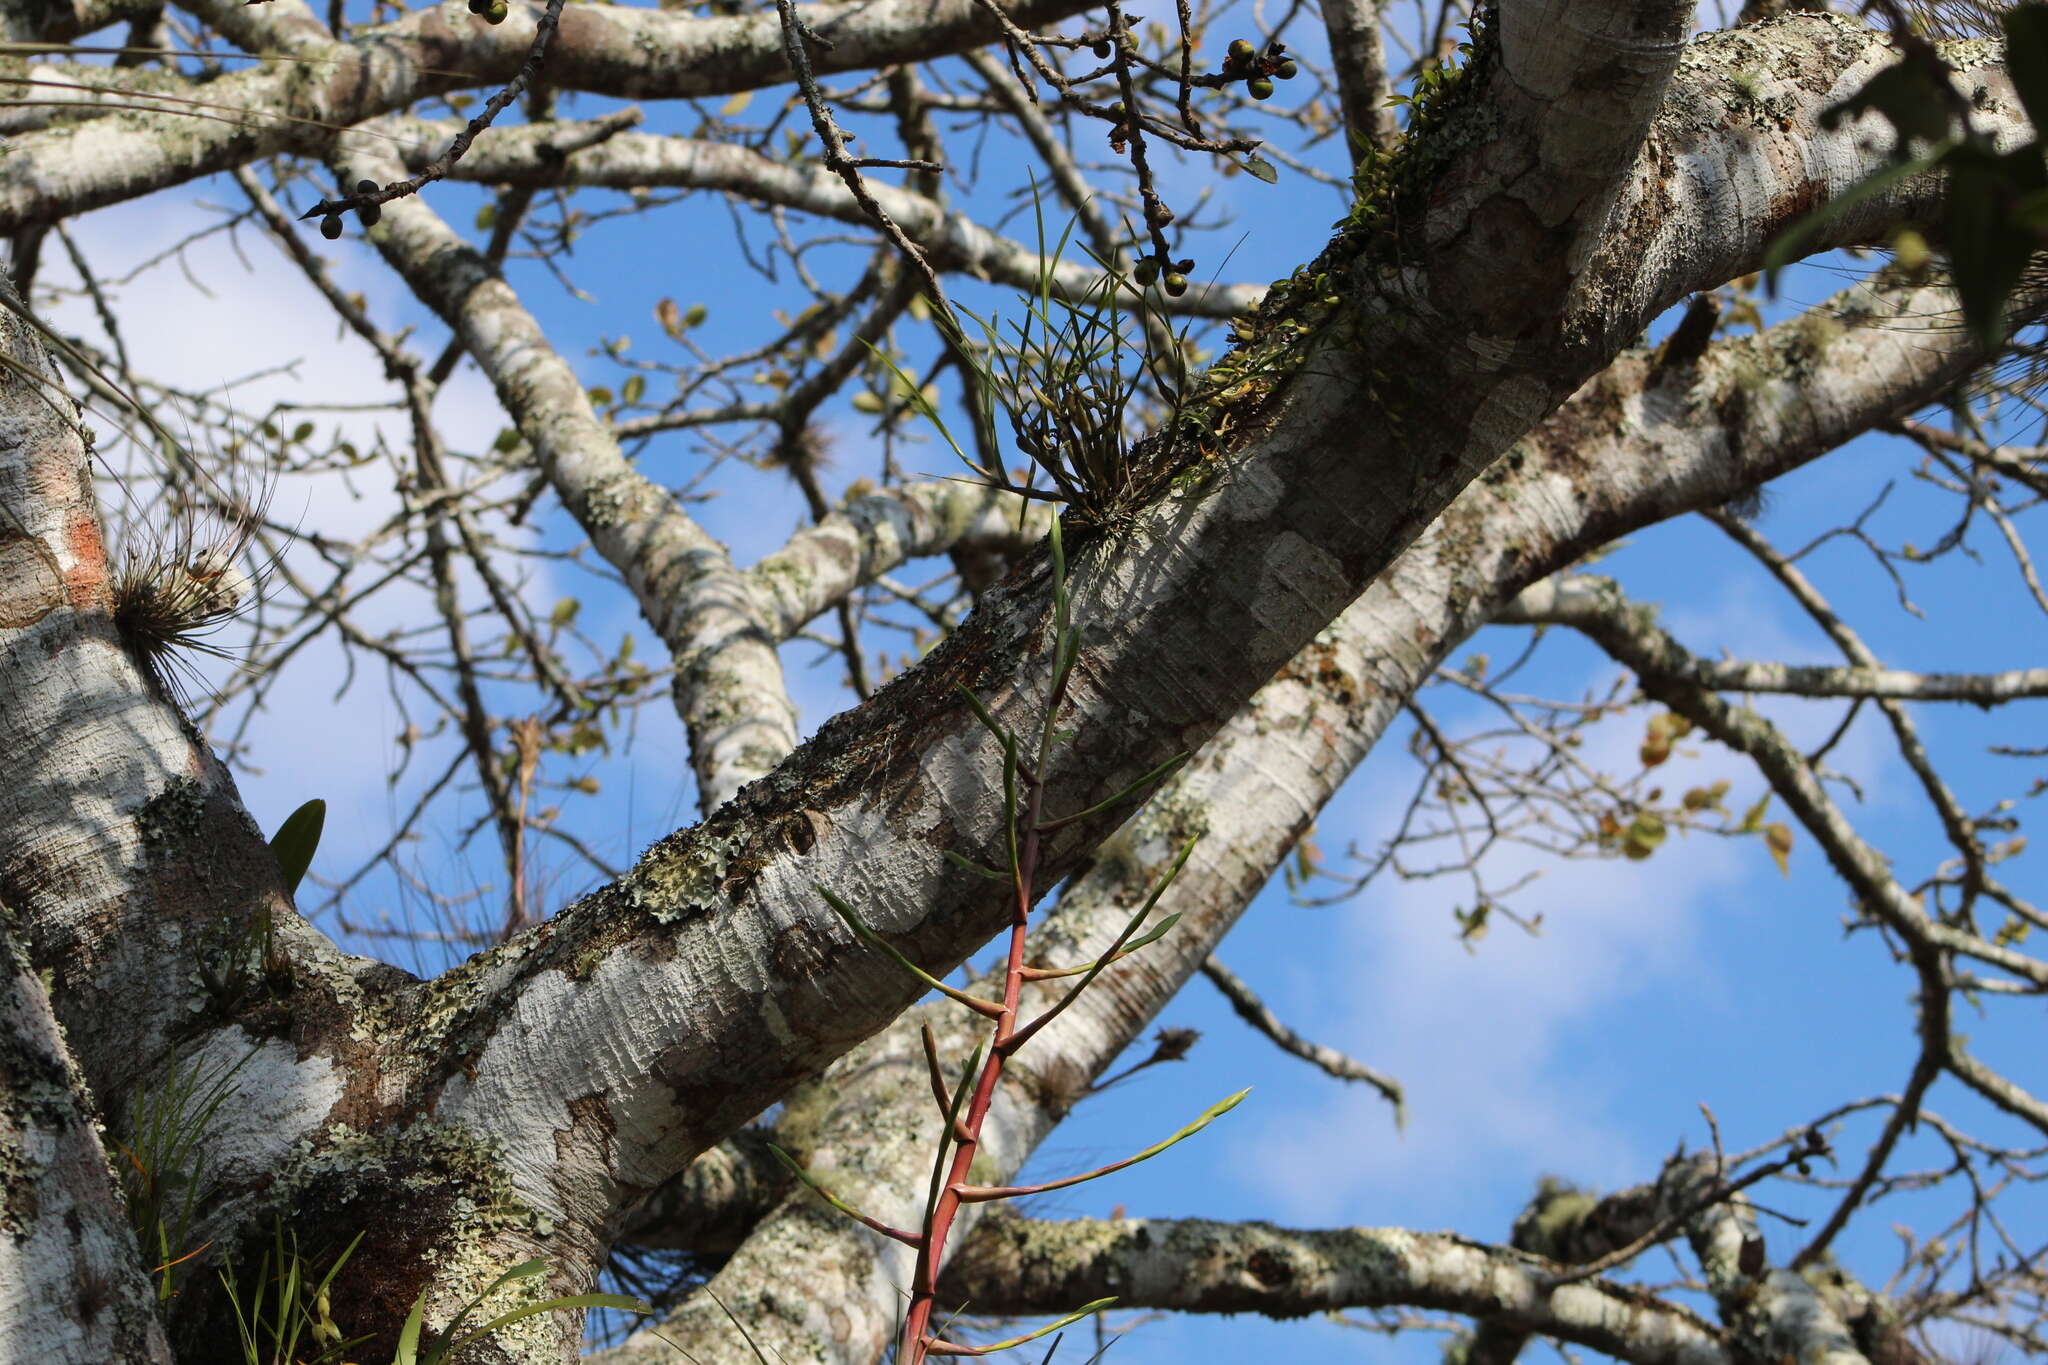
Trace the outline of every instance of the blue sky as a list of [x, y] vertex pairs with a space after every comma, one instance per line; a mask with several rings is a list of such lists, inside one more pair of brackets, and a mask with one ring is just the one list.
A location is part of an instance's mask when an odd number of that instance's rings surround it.
[[[1501, 925], [1472, 951], [1456, 938], [1454, 882], [1381, 882], [1345, 904], [1309, 909], [1269, 887], [1221, 953], [1295, 1027], [1395, 1075], [1409, 1087], [1410, 1125], [1397, 1134], [1385, 1104], [1278, 1053], [1235, 1021], [1207, 982], [1194, 981], [1161, 1021], [1204, 1031], [1194, 1055], [1085, 1103], [1031, 1168], [1050, 1177], [1140, 1148], [1226, 1093], [1255, 1083], [1251, 1101], [1196, 1140], [1122, 1177], [1033, 1203], [1034, 1214], [1257, 1217], [1300, 1226], [1403, 1225], [1499, 1239], [1545, 1173], [1608, 1189], [1650, 1178], [1674, 1145], [1705, 1140], [1699, 1104], [1712, 1106], [1730, 1148], [1750, 1147], [1838, 1101], [1898, 1089], [1913, 1051], [1908, 979], [1870, 935], [1843, 938], [1844, 893], [1802, 834], [1782, 877], [1757, 842], [1676, 837], [1648, 863], [1523, 860], [1542, 875], [1515, 903], [1544, 915], [1540, 938]], [[381, 394], [380, 365], [333, 326], [273, 247], [256, 232], [194, 245], [186, 272], [159, 268], [123, 291], [137, 362], [206, 385], [298, 357], [297, 371], [244, 386], [247, 403]], [[591, 384], [619, 382], [599, 343], [629, 334], [635, 356], [669, 347], [650, 313], [657, 297], [708, 305], [707, 349], [758, 340], [762, 311], [803, 301], [735, 266], [724, 206], [701, 195], [649, 215], [602, 224], [579, 242], [569, 268], [585, 298], [572, 297], [532, 265], [515, 265], [510, 279]], [[331, 802], [318, 871], [336, 874], [385, 840], [430, 764], [388, 786], [403, 720], [373, 673], [337, 698], [340, 657], [315, 652], [255, 724], [245, 800], [267, 830], [309, 795]], [[1959, 556], [1903, 569], [1924, 617], [1905, 612], [1865, 551], [1838, 540], [1811, 557], [1808, 570], [1887, 663], [1956, 670], [2037, 665], [2048, 633], [1999, 542], [1977, 527], [1978, 564]], [[1794, 606], [1712, 527], [1697, 520], [1645, 531], [1601, 563], [1697, 652], [1827, 663], [1834, 656]], [[1934, 542], [1948, 502], [1912, 479], [1913, 451], [1873, 437], [1779, 483], [1758, 525], [1781, 546], [1799, 545], [1895, 487], [1870, 526], [1880, 540]], [[1199, 255], [1226, 280], [1272, 280], [1315, 253], [1342, 206], [1334, 192], [1288, 172], [1272, 187], [1190, 166], [1168, 176], [1177, 203], [1207, 188], [1235, 225]], [[568, 805], [564, 817], [619, 862], [694, 813], [678, 728], [663, 696], [639, 715], [632, 745], [588, 766], [603, 794]], [[1134, 1365], [1278, 1350], [1306, 1365], [1386, 1351], [1408, 1361], [1434, 1356], [1434, 1340], [1413, 1333], [1383, 1345], [1329, 1324], [1156, 1319], [1135, 1330], [1110, 1357]], [[1937, 832], [1878, 725], [1865, 716], [1835, 755], [1865, 793], [1852, 818], [1911, 881], [1942, 859]], [[1981, 713], [1953, 706], [1916, 711], [1930, 746], [1971, 810], [2024, 791], [2042, 764], [1984, 757], [1986, 743], [2040, 743], [2039, 706]], [[214, 182], [82, 218], [76, 231], [105, 274], [124, 269], [239, 198], [230, 182]], [[1414, 776], [1397, 730], [1326, 809], [1316, 834], [1333, 867], [1384, 838]], [[781, 542], [804, 515], [794, 494], [751, 477], [693, 511], [747, 563]], [[2048, 1083], [2038, 1002], [1996, 1005], [1963, 1026], [1980, 1052], [2038, 1094]], [[464, 855], [453, 833], [480, 812], [468, 795], [449, 803], [416, 850], [420, 873], [445, 889], [499, 876], [485, 838]], [[416, 323], [437, 350], [441, 332], [354, 236], [324, 250], [386, 328]], [[1855, 1270], [1880, 1282], [1897, 1262], [1893, 1219], [1934, 1231], [1945, 1194], [1868, 1213], [1839, 1247]], [[1562, 698], [1605, 689], [1619, 671], [1576, 640], [1552, 639], [1522, 686]], [[583, 596], [582, 627], [602, 641], [636, 629], [630, 601], [560, 566], [526, 585], [533, 600]], [[331, 483], [279, 490], [279, 509], [322, 529], [369, 526], [383, 510], [372, 481], [360, 503]], [[504, 424], [484, 381], [465, 364], [438, 407], [452, 442], [476, 449]], [[800, 642], [787, 650], [790, 681], [809, 730], [846, 703], [834, 665]], [[1726, 776], [1736, 810], [1762, 791], [1760, 779], [1712, 744], [1690, 741], [1669, 766], [1666, 787]], [[876, 447], [863, 418], [837, 407], [835, 485], [872, 471]], [[655, 441], [642, 466], [659, 482], [685, 483], [703, 457], [689, 436]], [[351, 898], [357, 918], [403, 917], [417, 897], [380, 875]], [[1832, 729], [1839, 707], [1774, 701], [1763, 710], [1809, 743]], [[1603, 726], [1588, 748], [1629, 769], [1645, 712]], [[1967, 1126], [2013, 1135], [1950, 1082], [1932, 1104]], [[436, 209], [466, 230], [483, 196], [444, 184], [429, 192]], [[1437, 688], [1429, 702], [1452, 731], [1477, 721], [1477, 704]], [[1498, 662], [1518, 651], [1526, 633], [1495, 628], [1471, 642]], [[1793, 1215], [1826, 1209], [1814, 1192], [1772, 1187], [1766, 1201]], [[1837, 281], [1817, 271], [1791, 278], [1787, 294], [1819, 298]], [[2012, 1222], [2043, 1226], [2041, 1199], [2010, 1195]], [[556, 511], [539, 534], [556, 546], [576, 538]], [[2041, 883], [2024, 858], [2004, 870], [2023, 892]], [[910, 468], [952, 473], [936, 442]], [[1020, 188], [990, 174], [970, 205]], [[557, 903], [589, 883], [572, 868], [554, 888]], [[972, 307], [1002, 306], [998, 294], [961, 285]], [[1870, 1123], [1842, 1135], [1852, 1163]], [[389, 606], [390, 624], [408, 622], [420, 602]], [[608, 105], [585, 98], [565, 112], [592, 115]]]

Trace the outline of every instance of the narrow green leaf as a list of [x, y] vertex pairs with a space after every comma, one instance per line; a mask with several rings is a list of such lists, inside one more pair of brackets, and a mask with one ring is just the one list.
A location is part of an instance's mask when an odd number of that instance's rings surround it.
[[278, 861], [288, 892], [295, 893], [317, 850], [324, 829], [325, 801], [317, 798], [300, 805], [283, 823], [269, 843]]
[[942, 850], [942, 856], [953, 865], [977, 876], [1000, 883], [1008, 883], [1010, 879], [1007, 875], [968, 859], [957, 853], [950, 850]]
[[1042, 821], [1038, 827], [1041, 832], [1049, 831], [1107, 810], [1133, 797], [1143, 789], [1153, 785], [1169, 776], [1188, 760], [1189, 754], [1182, 753], [1166, 761], [1114, 795], [1081, 811], [1049, 821]]
[[530, 1278], [547, 1272], [547, 1263], [543, 1260], [535, 1258], [517, 1264], [502, 1273], [480, 1293], [472, 1297], [445, 1329], [437, 1334], [439, 1344], [434, 1348], [429, 1357], [430, 1365], [443, 1361], [464, 1343], [475, 1338], [473, 1333], [458, 1338], [466, 1321], [478, 1307], [503, 1285], [514, 1280]]
[[1035, 968], [1032, 973], [1033, 980], [1051, 980], [1099, 970], [1158, 940], [1173, 929], [1181, 916], [1177, 913], [1167, 916], [1145, 933], [1123, 944], [1119, 949], [1094, 960], [1059, 969]]
[[987, 729], [997, 738], [1007, 744], [1012, 741], [1012, 734], [996, 720], [992, 714], [974, 693], [963, 685], [955, 683], [955, 690], [964, 698]]
[[958, 989], [934, 977], [909, 959], [865, 925], [851, 907], [822, 884], [815, 884], [818, 891], [834, 909], [864, 941], [880, 949], [893, 959], [901, 968], [928, 987], [990, 1018], [1000, 1016], [1003, 1006]]
[[486, 1325], [467, 1334], [453, 1344], [451, 1351], [456, 1351], [514, 1322], [544, 1313], [582, 1308], [607, 1308], [650, 1316], [654, 1311], [651, 1305], [642, 1300], [619, 1294], [592, 1292], [555, 1298], [521, 1307], [504, 1313]]
[[393, 1359], [393, 1365], [417, 1365], [418, 1343], [421, 1335], [424, 1311], [428, 1290], [424, 1289], [416, 1299], [402, 1326]]
[[852, 1207], [810, 1176], [789, 1154], [777, 1145], [770, 1143], [768, 1149], [798, 1179], [833, 1208], [849, 1218], [897, 1240], [914, 1245], [917, 1239], [912, 1235], [890, 1227]]
[[[1115, 1296], [1111, 1296], [1092, 1301], [1052, 1323], [1024, 1335], [973, 1348], [977, 1354], [990, 1354], [1023, 1345], [1065, 1328], [1080, 1320], [1105, 1309], [1117, 1302]], [[932, 1354], [952, 1354], [953, 1352], [935, 1349]]]
[[1747, 833], [1754, 832], [1762, 827], [1763, 819], [1771, 800], [1772, 793], [1768, 790], [1745, 812], [1737, 828], [1739, 832]]
[[1162, 875], [1145, 900], [1103, 957], [1097, 959], [1060, 1000], [1024, 1027], [1011, 1035], [1011, 1046], [1017, 1046], [1041, 1029], [1073, 1003], [1107, 965], [1120, 956], [1125, 943], [1150, 914], [1165, 891], [1179, 874], [1198, 840], [1191, 839], [1182, 849], [1169, 869]]
[[1152, 1158], [1200, 1132], [1216, 1119], [1238, 1106], [1252, 1091], [1248, 1087], [1211, 1106], [1195, 1119], [1168, 1137], [1126, 1159], [1073, 1176], [1032, 1186], [1006, 1187], [961, 1186], [957, 1191], [963, 1202], [982, 1202], [1067, 1188], [1107, 1176]]
[[920, 1227], [929, 1230], [943, 1188], [953, 1142], [960, 1118], [981, 1065], [985, 1045], [978, 1041], [944, 1112], [944, 1124], [939, 1142], [936, 1146], [926, 1205]]

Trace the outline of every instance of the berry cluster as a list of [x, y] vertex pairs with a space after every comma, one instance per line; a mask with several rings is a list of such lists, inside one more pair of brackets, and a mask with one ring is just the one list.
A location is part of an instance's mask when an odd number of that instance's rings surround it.
[[1255, 100], [1269, 99], [1275, 91], [1274, 79], [1291, 80], [1298, 74], [1298, 64], [1285, 55], [1285, 45], [1277, 40], [1270, 41], [1262, 54], [1248, 39], [1238, 38], [1229, 44], [1221, 75], [1228, 80], [1245, 80], [1248, 94]]
[[1173, 261], [1160, 257], [1146, 257], [1137, 262], [1133, 270], [1134, 277], [1141, 286], [1150, 287], [1157, 281], [1168, 296], [1177, 297], [1184, 295], [1188, 287], [1187, 272], [1194, 270], [1195, 262], [1192, 258]]
[[[340, 213], [328, 213], [321, 218], [320, 231], [323, 237], [329, 240], [337, 240], [342, 234], [344, 226]], [[381, 205], [372, 201], [356, 210], [365, 229], [375, 226], [381, 217]], [[355, 188], [356, 195], [367, 196], [376, 194], [381, 187], [374, 181], [366, 179], [358, 182]], [[504, 0], [497, 0], [502, 5]]]

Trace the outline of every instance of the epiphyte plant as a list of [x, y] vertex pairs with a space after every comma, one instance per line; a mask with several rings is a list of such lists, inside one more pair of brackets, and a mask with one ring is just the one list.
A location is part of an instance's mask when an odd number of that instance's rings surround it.
[[[1000, 1001], [952, 986], [922, 970], [866, 926], [853, 907], [821, 883], [817, 890], [860, 938], [883, 951], [920, 983], [988, 1021], [988, 1033], [973, 1049], [956, 1082], [950, 1082], [932, 1028], [924, 1026], [924, 1052], [940, 1127], [922, 1219], [916, 1230], [896, 1227], [856, 1210], [816, 1180], [779, 1147], [775, 1152], [800, 1179], [843, 1214], [917, 1253], [897, 1358], [901, 1365], [922, 1365], [930, 1356], [985, 1355], [1043, 1337], [1115, 1302], [1098, 1299], [1031, 1333], [995, 1343], [972, 1345], [947, 1340], [934, 1325], [939, 1272], [958, 1216], [965, 1206], [1076, 1186], [1142, 1162], [1191, 1136], [1244, 1100], [1248, 1088], [1227, 1097], [1163, 1140], [1125, 1159], [1068, 1177], [1031, 1185], [985, 1185], [970, 1180], [989, 1110], [1010, 1060], [1081, 995], [1110, 964], [1163, 938], [1179, 918], [1169, 914], [1146, 930], [1145, 923], [1195, 847], [1188, 841], [1105, 952], [1089, 962], [1061, 967], [1038, 966], [1025, 961], [1030, 911], [1046, 887], [1042, 864], [1043, 837], [1063, 824], [1131, 802], [1178, 768], [1187, 756], [1177, 756], [1100, 803], [1069, 816], [1051, 817], [1044, 812], [1045, 778], [1060, 739], [1057, 721], [1078, 656], [1081, 634], [1070, 618], [1070, 596], [1059, 521], [1052, 525], [1053, 661], [1043, 714], [1027, 754], [1026, 737], [1002, 723], [968, 690], [960, 692], [1001, 746], [1007, 870], [992, 869], [950, 852], [947, 856], [969, 873], [1008, 885], [1012, 910]], [[1079, 979], [1027, 1020], [1026, 990], [1038, 983], [1067, 978]]]
[[[967, 383], [977, 388], [979, 401], [969, 405], [979, 424], [976, 445], [985, 452], [997, 449], [996, 412], [1005, 414], [1016, 449], [1030, 461], [1029, 476], [1020, 483], [998, 462], [983, 462], [963, 449], [915, 380], [884, 352], [876, 351], [913, 408], [932, 425], [979, 482], [1020, 496], [1063, 504], [1098, 522], [1114, 520], [1138, 500], [1140, 474], [1125, 416], [1148, 392], [1176, 413], [1186, 381], [1185, 329], [1177, 334], [1166, 328], [1145, 302], [1146, 261], [1130, 277], [1098, 255], [1102, 273], [1095, 287], [1079, 299], [1064, 296], [1055, 284], [1055, 272], [1074, 231], [1072, 220], [1048, 250], [1042, 213], [1037, 219], [1040, 272], [1033, 290], [1020, 296], [1020, 318], [984, 317], [955, 304], [938, 309], [936, 318], [968, 365]], [[959, 320], [964, 316], [981, 334], [972, 337]]]
[[201, 655], [239, 664], [241, 651], [215, 638], [259, 600], [269, 564], [254, 554], [274, 485], [264, 480], [247, 487], [233, 469], [224, 481], [184, 456], [190, 486], [167, 488], [167, 509], [131, 522], [110, 580], [113, 619], [118, 634], [141, 669], [161, 694], [188, 710], [196, 695], [211, 695], [211, 688], [190, 656]]

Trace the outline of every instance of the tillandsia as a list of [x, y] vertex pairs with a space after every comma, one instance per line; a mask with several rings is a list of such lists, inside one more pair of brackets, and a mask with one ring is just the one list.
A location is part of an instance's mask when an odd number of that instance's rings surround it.
[[265, 568], [250, 558], [268, 503], [268, 485], [250, 497], [232, 481], [209, 497], [180, 496], [170, 511], [131, 523], [110, 578], [113, 620], [120, 638], [145, 675], [161, 693], [189, 710], [195, 692], [209, 689], [191, 654], [235, 662], [239, 651], [217, 637], [259, 599]]
[[[1146, 289], [1156, 276], [1141, 263], [1128, 275], [1114, 261], [1090, 251], [1102, 273], [1093, 288], [1077, 298], [1061, 293], [1054, 279], [1075, 227], [1072, 221], [1048, 249], [1042, 215], [1038, 218], [1039, 275], [1033, 290], [1020, 296], [1021, 317], [983, 316], [955, 304], [933, 308], [937, 324], [969, 371], [976, 457], [954, 439], [930, 398], [910, 375], [878, 349], [911, 406], [930, 423], [980, 482], [1004, 492], [1060, 504], [1098, 523], [1115, 521], [1141, 502], [1150, 484], [1127, 422], [1149, 400], [1163, 409], [1170, 429], [1186, 388], [1187, 331], [1174, 332], [1147, 302]], [[990, 455], [998, 446], [996, 412], [1005, 415], [1015, 447], [1030, 463], [1020, 481]], [[961, 318], [973, 324], [979, 335], [970, 335]]]
[[[1111, 1305], [1113, 1297], [1087, 1303], [1033, 1332], [995, 1343], [965, 1344], [948, 1340], [933, 1321], [939, 1305], [938, 1280], [959, 1215], [965, 1207], [1080, 1185], [1145, 1161], [1191, 1136], [1244, 1100], [1249, 1088], [1227, 1097], [1166, 1138], [1123, 1160], [1060, 1179], [1029, 1185], [988, 1185], [971, 1180], [987, 1117], [1010, 1059], [1087, 990], [1107, 966], [1165, 936], [1179, 918], [1171, 913], [1146, 929], [1146, 924], [1195, 847], [1187, 841], [1104, 954], [1091, 961], [1056, 968], [1026, 962], [1030, 911], [1048, 887], [1042, 873], [1042, 838], [1060, 825], [1134, 802], [1180, 767], [1187, 756], [1177, 756], [1097, 805], [1064, 816], [1045, 812], [1046, 777], [1060, 741], [1058, 722], [1080, 650], [1080, 632], [1073, 622], [1061, 531], [1056, 517], [1050, 535], [1054, 613], [1052, 670], [1037, 735], [1029, 738], [1002, 724], [970, 691], [961, 694], [1001, 745], [1007, 869], [1001, 871], [949, 853], [964, 870], [1010, 886], [1012, 911], [1000, 1001], [951, 986], [919, 968], [867, 927], [853, 907], [821, 883], [819, 893], [863, 940], [880, 949], [919, 982], [990, 1022], [990, 1032], [971, 1052], [956, 1081], [949, 1081], [933, 1030], [924, 1027], [924, 1053], [940, 1125], [923, 1217], [916, 1230], [895, 1227], [860, 1212], [812, 1177], [780, 1148], [773, 1149], [797, 1176], [837, 1210], [875, 1232], [911, 1248], [917, 1256], [896, 1360], [917, 1365], [934, 1356], [985, 1355], [1039, 1339]], [[1048, 1003], [1025, 997], [1038, 983], [1078, 978]]]

